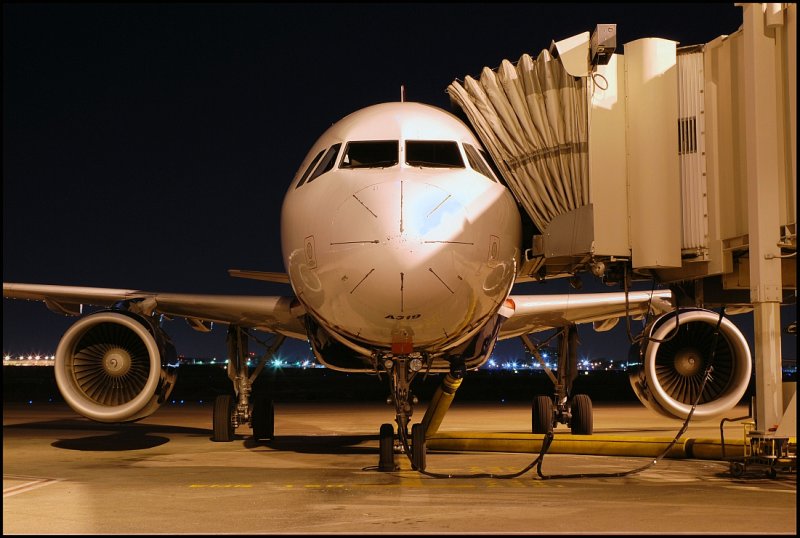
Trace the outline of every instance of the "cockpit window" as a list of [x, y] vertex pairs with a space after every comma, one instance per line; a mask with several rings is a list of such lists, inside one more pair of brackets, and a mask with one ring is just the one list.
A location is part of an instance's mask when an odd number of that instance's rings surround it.
[[309, 184], [318, 177], [332, 169], [341, 146], [340, 143], [332, 146], [327, 152], [322, 159], [314, 172], [308, 180]]
[[485, 155], [483, 151], [475, 148], [471, 144], [464, 143], [464, 146], [470, 166], [474, 170], [484, 175], [495, 182], [496, 179], [485, 159]]
[[464, 168], [463, 160], [456, 141], [419, 141], [407, 140], [405, 146], [406, 150], [405, 157], [406, 163], [411, 166], [426, 167], [457, 168]]
[[398, 163], [398, 141], [352, 141], [347, 144], [341, 164], [339, 168], [378, 168], [394, 166]]
[[317, 154], [308, 166], [303, 174], [302, 178], [301, 178], [296, 187], [297, 188], [303, 185], [306, 181], [311, 172], [326, 150], [322, 150]]

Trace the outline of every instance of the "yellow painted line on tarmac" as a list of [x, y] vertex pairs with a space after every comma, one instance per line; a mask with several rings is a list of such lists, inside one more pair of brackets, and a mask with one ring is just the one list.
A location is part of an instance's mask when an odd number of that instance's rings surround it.
[[251, 484], [192, 484], [187, 487], [192, 488], [197, 488], [220, 489], [224, 489], [247, 488], [251, 488], [254, 486]]
[[[544, 486], [541, 480], [534, 480], [529, 477], [522, 477], [517, 479], [503, 480], [494, 480], [482, 483], [469, 483], [462, 481], [430, 479], [410, 480], [403, 480], [399, 482], [390, 484], [382, 483], [323, 484], [286, 484], [280, 487], [287, 489], [324, 490], [345, 489], [350, 490], [375, 488], [404, 489], [472, 489], [490, 487], [498, 488], [503, 487], [518, 489], [523, 488]], [[554, 483], [546, 487], [562, 487]]]

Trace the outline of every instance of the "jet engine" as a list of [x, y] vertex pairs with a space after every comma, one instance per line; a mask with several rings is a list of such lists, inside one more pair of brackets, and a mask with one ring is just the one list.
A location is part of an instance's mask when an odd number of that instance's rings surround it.
[[59, 342], [55, 358], [55, 377], [60, 393], [74, 411], [92, 420], [106, 423], [135, 421], [150, 415], [167, 399], [174, 385], [176, 372], [166, 365], [175, 362], [175, 350], [168, 336], [149, 318], [126, 311], [101, 311], [84, 317], [70, 327]]
[[[747, 389], [751, 374], [751, 357], [748, 344], [741, 332], [730, 320], [714, 312], [701, 309], [680, 310], [660, 316], [645, 332], [650, 336], [631, 349], [631, 354], [638, 354], [640, 367], [630, 373], [630, 382], [639, 400], [647, 407], [667, 417], [685, 419], [696, 400], [698, 404], [692, 417], [697, 419], [712, 418], [727, 411], [738, 404]], [[700, 393], [709, 363], [712, 367], [704, 388]]]

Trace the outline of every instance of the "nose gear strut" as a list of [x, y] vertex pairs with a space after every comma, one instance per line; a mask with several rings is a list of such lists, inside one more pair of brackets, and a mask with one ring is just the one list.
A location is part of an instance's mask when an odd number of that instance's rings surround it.
[[[400, 439], [408, 439], [408, 426], [410, 418], [413, 414], [413, 407], [419, 400], [411, 393], [410, 385], [415, 376], [431, 360], [427, 355], [419, 352], [413, 352], [405, 355], [396, 355], [389, 353], [381, 354], [377, 361], [378, 366], [387, 373], [390, 383], [390, 394], [387, 400], [387, 404], [394, 404], [396, 415], [397, 431]], [[394, 460], [394, 453], [404, 451], [403, 445], [400, 441], [395, 439], [394, 428], [389, 424], [382, 424], [380, 431], [380, 452], [379, 471], [393, 471], [397, 469]]]

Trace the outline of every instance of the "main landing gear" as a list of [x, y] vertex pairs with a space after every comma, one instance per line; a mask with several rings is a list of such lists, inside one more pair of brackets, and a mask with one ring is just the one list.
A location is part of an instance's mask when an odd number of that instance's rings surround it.
[[577, 328], [571, 324], [558, 333], [560, 337], [557, 370], [555, 375], [549, 368], [539, 352], [540, 345], [534, 345], [525, 334], [521, 338], [525, 346], [538, 361], [554, 385], [554, 396], [540, 395], [535, 396], [532, 403], [532, 434], [543, 434], [552, 432], [556, 424], [561, 423], [568, 425], [573, 435], [591, 435], [593, 431], [593, 415], [591, 398], [585, 394], [572, 394], [573, 383], [577, 375]]
[[216, 397], [213, 410], [213, 441], [222, 442], [229, 442], [233, 440], [236, 428], [240, 425], [249, 423], [252, 429], [253, 439], [257, 441], [274, 439], [274, 403], [265, 391], [253, 391], [253, 383], [263, 369], [267, 360], [273, 356], [286, 338], [282, 335], [276, 335], [274, 340], [251, 374], [247, 360], [247, 351], [248, 335], [240, 326], [230, 325], [227, 336], [228, 352], [228, 376], [232, 381], [236, 396], [223, 394]]

